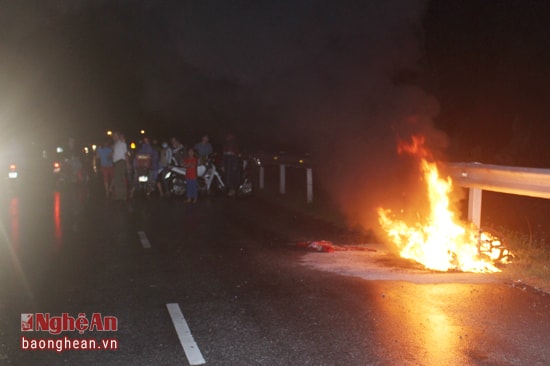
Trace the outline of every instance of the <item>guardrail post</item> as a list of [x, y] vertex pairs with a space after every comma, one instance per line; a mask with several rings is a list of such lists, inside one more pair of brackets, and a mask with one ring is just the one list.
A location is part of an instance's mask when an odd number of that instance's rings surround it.
[[265, 172], [264, 171], [264, 167], [262, 166], [260, 166], [259, 171], [259, 187], [260, 189], [264, 189], [264, 176]]
[[312, 203], [313, 199], [313, 185], [312, 168], [307, 168], [306, 171], [306, 175], [307, 195], [307, 203]]
[[482, 190], [478, 188], [470, 188], [469, 191], [468, 214], [468, 220], [469, 220], [479, 227], [481, 227], [481, 217], [482, 195]]
[[285, 194], [286, 192], [286, 185], [285, 170], [285, 166], [286, 165], [282, 164], [280, 166], [280, 192], [281, 194]]

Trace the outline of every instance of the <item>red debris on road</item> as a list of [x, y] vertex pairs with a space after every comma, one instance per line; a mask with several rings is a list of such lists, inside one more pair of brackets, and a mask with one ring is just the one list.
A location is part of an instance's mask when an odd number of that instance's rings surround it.
[[319, 252], [331, 253], [337, 251], [367, 251], [376, 252], [376, 249], [369, 248], [361, 246], [346, 246], [336, 245], [329, 241], [322, 240], [318, 241], [304, 241], [298, 242], [294, 245], [297, 247]]

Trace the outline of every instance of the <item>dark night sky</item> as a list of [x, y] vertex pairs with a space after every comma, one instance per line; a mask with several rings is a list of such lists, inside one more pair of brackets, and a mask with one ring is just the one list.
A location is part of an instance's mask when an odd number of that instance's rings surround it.
[[[72, 127], [76, 125], [84, 132], [94, 123], [103, 127], [165, 124], [167, 131], [198, 133], [198, 124], [212, 130], [235, 129], [254, 138], [267, 128], [296, 115], [307, 94], [315, 94], [319, 88], [347, 88], [356, 77], [345, 68], [361, 73], [360, 59], [371, 64], [363, 74], [371, 74], [389, 57], [393, 58], [387, 65], [398, 67], [400, 53], [409, 53], [414, 59], [416, 50], [396, 51], [398, 46], [387, 44], [391, 42], [413, 43], [404, 27], [412, 27], [425, 10], [421, 1], [389, 1], [360, 4], [355, 1], [342, 2], [336, 7], [332, 1], [287, 0], [272, 2], [230, 1], [54, 1], [28, 0], [23, 2], [2, 1], [0, 14], [3, 77], [1, 93], [5, 123], [24, 121], [28, 123]], [[289, 87], [300, 89], [296, 99]], [[373, 55], [377, 48], [383, 48], [381, 56]], [[404, 64], [411, 63], [411, 57], [406, 57]], [[379, 70], [388, 75], [393, 70]], [[271, 133], [264, 133], [261, 138], [269, 137]]]
[[442, 106], [437, 122], [451, 137], [452, 152], [456, 159], [489, 161], [512, 165], [533, 165], [548, 166], [548, 138], [550, 134], [550, 27], [548, 20], [550, 15], [550, 3], [543, 1], [517, 1], [455, 2], [435, 1], [428, 9], [424, 23], [426, 72], [432, 76], [432, 92], [436, 95]]
[[[477, 144], [486, 144], [487, 135], [494, 134], [499, 144], [507, 144], [514, 125], [531, 128], [534, 136], [546, 131], [549, 71], [546, 66], [549, 56], [548, 5], [543, 1], [458, 2], [436, 1], [343, 1], [336, 4], [332, 1], [289, 0], [273, 1], [112, 1], [102, 0], [13, 1], [0, 1], [0, 43], [2, 74], [0, 78], [0, 112], [3, 124], [14, 128], [29, 125], [68, 128], [67, 134], [83, 134], [110, 127], [133, 130], [145, 126], [161, 135], [173, 132], [197, 137], [203, 127], [213, 133], [235, 129], [248, 140], [266, 139], [275, 135], [274, 147], [288, 136], [287, 126], [303, 125], [299, 141], [310, 136], [312, 119], [318, 130], [331, 130], [334, 122], [318, 120], [324, 115], [355, 117], [363, 109], [380, 109], [380, 114], [399, 99], [398, 92], [385, 90], [384, 82], [422, 87], [440, 101], [440, 112], [434, 123], [451, 135], [451, 151], [462, 158], [481, 153]], [[471, 139], [469, 130], [475, 127], [480, 138]], [[380, 92], [381, 86], [387, 98], [368, 98]], [[461, 147], [465, 140], [474, 146]]]
[[[44, 141], [67, 135], [94, 138], [110, 127], [132, 134], [143, 128], [162, 138], [174, 134], [191, 144], [206, 130], [218, 141], [227, 131], [235, 131], [243, 146], [253, 149], [309, 151], [325, 162], [335, 180], [327, 179], [338, 193], [352, 191], [357, 181], [385, 181], [384, 188], [368, 187], [373, 196], [396, 196], [387, 183], [396, 179], [407, 183], [406, 170], [395, 155], [395, 139], [419, 132], [428, 136], [429, 145], [448, 159], [537, 166], [549, 166], [550, 76], [550, 7], [546, 1], [451, 1], [395, 0], [363, 1], [293, 0], [261, 1], [105, 0], [0, 0], [0, 121], [6, 136], [30, 132]], [[339, 202], [358, 201], [341, 193]], [[363, 169], [349, 169], [359, 164]]]

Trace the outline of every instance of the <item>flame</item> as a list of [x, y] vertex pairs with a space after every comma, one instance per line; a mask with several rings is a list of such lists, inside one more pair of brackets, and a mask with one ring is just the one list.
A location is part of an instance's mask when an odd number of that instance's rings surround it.
[[425, 217], [414, 223], [409, 223], [396, 218], [390, 209], [378, 208], [379, 221], [389, 238], [398, 248], [402, 257], [415, 260], [429, 269], [444, 271], [455, 269], [467, 272], [501, 272], [493, 263], [495, 258], [480, 256], [479, 247], [480, 239], [479, 230], [472, 226], [462, 223], [455, 217], [455, 213], [451, 210], [449, 197], [453, 187], [451, 177], [442, 178], [429, 150], [424, 145], [424, 137], [415, 135], [410, 143], [399, 143], [398, 153], [407, 153], [418, 157], [420, 161], [420, 166], [427, 188], [427, 198], [429, 205], [429, 211]]

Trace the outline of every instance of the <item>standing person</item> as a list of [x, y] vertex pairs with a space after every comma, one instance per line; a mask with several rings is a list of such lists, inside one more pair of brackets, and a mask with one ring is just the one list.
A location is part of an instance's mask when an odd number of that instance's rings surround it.
[[196, 156], [193, 148], [189, 148], [187, 152], [187, 157], [183, 159], [183, 166], [186, 170], [186, 188], [187, 198], [186, 203], [197, 203], [198, 193], [197, 170], [198, 160]]
[[113, 164], [114, 168], [113, 181], [113, 185], [114, 193], [113, 198], [116, 200], [126, 200], [127, 198], [126, 171], [127, 173], [127, 146], [124, 140], [123, 136], [118, 133], [114, 133], [113, 136], [114, 141], [113, 148]]
[[101, 169], [103, 178], [105, 192], [105, 196], [109, 197], [111, 190], [111, 186], [113, 179], [113, 170], [114, 172], [113, 163], [113, 150], [109, 143], [110, 142], [104, 142], [97, 150], [97, 156], [100, 162]]
[[226, 183], [228, 191], [228, 196], [234, 196], [238, 187], [240, 180], [239, 162], [238, 153], [238, 147], [233, 134], [229, 133], [226, 137], [225, 142], [223, 149], [223, 164], [225, 176]]
[[172, 164], [177, 166], [181, 166], [182, 162], [182, 160], [186, 157], [184, 144], [182, 146], [181, 142], [174, 137], [170, 138], [170, 143], [172, 151]]
[[167, 142], [162, 142], [162, 149], [160, 153], [159, 162], [159, 173], [157, 177], [157, 181], [156, 183], [158, 191], [159, 191], [160, 197], [169, 196], [169, 192], [167, 182], [164, 178], [169, 168], [167, 167], [171, 164], [172, 156], [172, 151]]
[[202, 136], [201, 142], [197, 143], [194, 147], [197, 152], [198, 157], [199, 161], [200, 164], [204, 164], [209, 155], [212, 154], [213, 150], [211, 143], [209, 141], [209, 136], [205, 134], [205, 135]]

